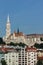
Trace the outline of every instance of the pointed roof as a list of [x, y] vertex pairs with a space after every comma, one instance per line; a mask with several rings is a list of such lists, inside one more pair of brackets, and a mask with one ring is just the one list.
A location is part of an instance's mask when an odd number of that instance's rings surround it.
[[7, 17], [7, 22], [10, 22], [9, 15], [9, 13]]
[[17, 33], [19, 33], [19, 27], [17, 30]]

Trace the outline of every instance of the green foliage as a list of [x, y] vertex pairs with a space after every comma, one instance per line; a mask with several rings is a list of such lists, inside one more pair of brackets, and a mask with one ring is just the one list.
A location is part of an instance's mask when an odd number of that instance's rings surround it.
[[39, 43], [35, 43], [34, 46], [34, 47], [43, 49], [43, 43], [37, 44]]
[[13, 42], [9, 42], [11, 43], [9, 44], [14, 46], [14, 43]]
[[7, 65], [5, 60], [3, 58], [1, 61], [2, 65]]
[[35, 42], [34, 47], [39, 48], [40, 48], [39, 44], [37, 42], [36, 44]]
[[43, 41], [43, 38], [41, 36], [40, 40]]
[[20, 46], [25, 47], [27, 45], [21, 42], [19, 43], [15, 43], [11, 42], [10, 45], [15, 46]]
[[7, 44], [2, 40], [4, 39], [0, 38], [0, 44]]
[[42, 60], [38, 60], [36, 65], [43, 65]]
[[25, 44], [21, 42], [20, 41], [19, 46], [25, 47], [27, 45]]

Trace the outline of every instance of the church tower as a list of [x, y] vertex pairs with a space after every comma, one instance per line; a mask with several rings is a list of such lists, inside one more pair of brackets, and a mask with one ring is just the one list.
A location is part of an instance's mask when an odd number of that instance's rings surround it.
[[10, 24], [9, 14], [7, 18], [6, 30], [6, 38], [8, 38], [11, 33]]

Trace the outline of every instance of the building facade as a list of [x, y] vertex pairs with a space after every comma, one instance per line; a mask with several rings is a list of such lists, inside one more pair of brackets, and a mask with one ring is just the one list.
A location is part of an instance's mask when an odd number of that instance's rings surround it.
[[36, 65], [37, 61], [37, 50], [34, 48], [26, 48], [27, 56], [27, 65]]
[[27, 56], [27, 52], [26, 54], [25, 48], [21, 48], [19, 52], [19, 65], [27, 65], [27, 58], [26, 60]]
[[16, 51], [12, 52], [8, 52], [8, 53], [4, 55], [4, 58], [7, 64], [8, 65], [18, 65], [18, 52]]
[[12, 48], [12, 47], [9, 46], [8, 48], [8, 46], [4, 47], [6, 46], [0, 48], [3, 53], [4, 51], [4, 55], [1, 56], [1, 59], [4, 58], [7, 64], [8, 65], [36, 65], [37, 61], [37, 55], [38, 57], [37, 53], [38, 55], [37, 50], [36, 48], [30, 48], [26, 46], [24, 47], [20, 46], [22, 47], [17, 46]]

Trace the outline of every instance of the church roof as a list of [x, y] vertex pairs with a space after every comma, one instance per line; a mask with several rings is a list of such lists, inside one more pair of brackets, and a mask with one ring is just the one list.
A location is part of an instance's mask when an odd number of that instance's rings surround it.
[[22, 36], [23, 36], [23, 33], [22, 32], [16, 33], [15, 31], [14, 35], [15, 33], [15, 37]]

